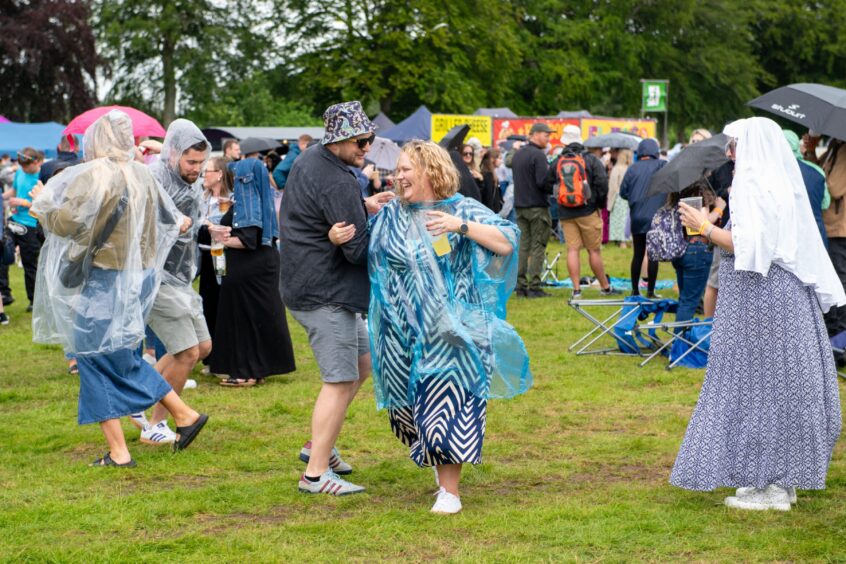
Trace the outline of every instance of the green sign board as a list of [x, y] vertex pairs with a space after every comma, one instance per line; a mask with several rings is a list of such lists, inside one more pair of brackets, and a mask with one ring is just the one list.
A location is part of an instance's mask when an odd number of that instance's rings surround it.
[[642, 79], [642, 112], [667, 112], [667, 104], [668, 80], [662, 80]]

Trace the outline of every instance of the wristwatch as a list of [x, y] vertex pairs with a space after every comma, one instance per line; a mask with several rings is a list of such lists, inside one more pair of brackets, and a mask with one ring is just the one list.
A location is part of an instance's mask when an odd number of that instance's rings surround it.
[[459, 227], [459, 232], [461, 235], [465, 235], [468, 233], [468, 229], [469, 229], [468, 225], [466, 222], [462, 222], [460, 226]]

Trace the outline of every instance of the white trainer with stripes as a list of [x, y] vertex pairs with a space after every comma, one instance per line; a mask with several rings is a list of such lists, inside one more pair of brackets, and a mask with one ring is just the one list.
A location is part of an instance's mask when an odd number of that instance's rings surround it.
[[365, 488], [347, 481], [341, 478], [333, 471], [327, 470], [320, 478], [317, 482], [313, 482], [306, 478], [304, 473], [299, 480], [299, 491], [304, 493], [317, 494], [324, 493], [330, 495], [340, 496], [364, 492]]
[[176, 440], [176, 435], [174, 431], [169, 428], [166, 421], [161, 421], [154, 425], [145, 427], [141, 432], [140, 441], [145, 444], [158, 445], [173, 444]]

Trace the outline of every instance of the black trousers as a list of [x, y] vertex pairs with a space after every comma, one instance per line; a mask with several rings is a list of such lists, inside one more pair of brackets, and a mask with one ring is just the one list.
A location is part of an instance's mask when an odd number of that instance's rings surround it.
[[[829, 245], [828, 252], [835, 270], [842, 284], [846, 287], [846, 238], [840, 237], [829, 238]], [[825, 321], [828, 333], [830, 337], [838, 334], [846, 330], [846, 306], [832, 307], [825, 316]]]
[[9, 285], [9, 280], [8, 265], [0, 265], [0, 297], [4, 298], [7, 300], [12, 297], [11, 289]]
[[[642, 234], [633, 234], [632, 237], [634, 254], [632, 259], [630, 272], [633, 295], [639, 295], [639, 287], [640, 275], [643, 261], [646, 256], [646, 233]], [[648, 261], [647, 265], [648, 285], [648, 295], [653, 295], [658, 274], [659, 264], [657, 261]]]
[[25, 286], [28, 299], [31, 305], [33, 303], [38, 262], [41, 247], [43, 243], [44, 239], [43, 233], [40, 226], [33, 228], [27, 227], [26, 232], [22, 235], [12, 234], [15, 243], [19, 248], [25, 276]]

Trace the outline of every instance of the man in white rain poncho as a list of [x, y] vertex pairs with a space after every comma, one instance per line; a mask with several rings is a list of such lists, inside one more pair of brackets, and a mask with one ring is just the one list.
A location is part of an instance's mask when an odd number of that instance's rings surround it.
[[208, 419], [186, 406], [156, 370], [141, 359], [139, 347], [144, 335], [144, 320], [151, 308], [160, 280], [158, 273], [184, 221], [145, 166], [132, 160], [135, 149], [130, 118], [115, 110], [97, 120], [84, 132], [84, 163], [67, 169], [64, 173], [51, 179], [30, 208], [38, 217], [47, 235], [40, 257], [33, 320], [33, 334], [35, 342], [60, 344], [78, 360], [80, 384], [78, 419], [80, 424], [99, 422], [111, 450], [94, 464], [102, 466], [134, 466], [125, 442], [119, 418], [148, 408], [159, 401], [174, 415], [180, 436], [175, 445], [177, 449], [187, 447]]
[[[201, 211], [202, 191], [201, 173], [209, 157], [210, 145], [199, 129], [190, 121], [178, 118], [168, 128], [159, 160], [150, 165], [150, 170], [181, 213], [192, 220], [191, 228], [180, 235], [164, 262], [161, 287], [147, 323], [165, 347], [167, 354], [157, 361], [156, 367], [179, 395], [191, 371], [198, 361], [208, 356], [211, 351], [211, 339], [203, 313], [201, 299], [191, 286], [197, 267], [197, 233]], [[153, 444], [174, 442], [174, 433], [167, 427], [166, 410], [158, 405], [154, 410], [149, 424], [142, 429], [142, 441]]]

